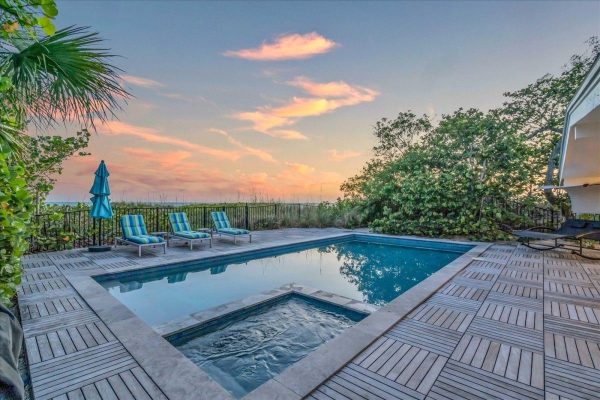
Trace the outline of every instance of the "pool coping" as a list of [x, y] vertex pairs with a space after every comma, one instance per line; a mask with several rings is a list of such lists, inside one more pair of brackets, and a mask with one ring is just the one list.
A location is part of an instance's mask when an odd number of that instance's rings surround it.
[[303, 285], [293, 283], [289, 283], [278, 288], [265, 291], [231, 302], [180, 317], [152, 327], [159, 334], [169, 340], [169, 337], [176, 335], [188, 330], [197, 328], [202, 325], [209, 323], [230, 315], [252, 309], [263, 304], [271, 302], [279, 298], [294, 294], [323, 303], [329, 304], [336, 307], [362, 314], [366, 316], [380, 309], [380, 307], [362, 302], [333, 293]]
[[[396, 236], [348, 231], [342, 231], [315, 239], [290, 240], [284, 244], [260, 246], [249, 250], [240, 247], [215, 256], [197, 257], [197, 261], [207, 261], [221, 259], [225, 256], [251, 255], [263, 251], [329, 241], [333, 239], [375, 237], [415, 241], [467, 245], [472, 248], [380, 309], [374, 312], [330, 341], [320, 346], [305, 357], [245, 396], [244, 399], [299, 399], [308, 395], [323, 382], [342, 368], [364, 349], [376, 340], [484, 252], [492, 243], [455, 241], [446, 239], [429, 239], [406, 236]], [[91, 269], [74, 272], [66, 275], [67, 279], [83, 299], [109, 328], [131, 355], [169, 398], [186, 399], [208, 398], [213, 399], [234, 399], [229, 393], [181, 353], [157, 332], [138, 317], [94, 280], [96, 276], [178, 265], [183, 262], [178, 261], [171, 263], [157, 262], [109, 273], [102, 269]]]

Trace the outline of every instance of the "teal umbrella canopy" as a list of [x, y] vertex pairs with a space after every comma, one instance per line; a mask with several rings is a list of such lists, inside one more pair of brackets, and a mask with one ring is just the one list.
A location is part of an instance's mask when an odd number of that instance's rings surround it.
[[90, 211], [90, 217], [98, 219], [107, 219], [112, 218], [113, 214], [108, 195], [110, 195], [110, 191], [108, 183], [108, 179], [109, 173], [103, 160], [102, 160], [98, 168], [95, 173], [95, 179], [89, 193], [93, 195], [91, 199], [92, 203], [92, 207]]

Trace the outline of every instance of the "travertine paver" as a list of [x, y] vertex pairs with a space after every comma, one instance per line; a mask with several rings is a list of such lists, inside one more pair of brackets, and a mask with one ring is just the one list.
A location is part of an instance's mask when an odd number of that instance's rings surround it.
[[[310, 399], [456, 399], [460, 398], [477, 399], [591, 399], [600, 397], [600, 262], [587, 260], [564, 252], [541, 252], [510, 245], [494, 245], [426, 301], [412, 311], [337, 373], [312, 392]], [[27, 256], [24, 262], [25, 269], [19, 299], [35, 396], [40, 399], [60, 398], [111, 399], [165, 398], [166, 396], [70, 285], [64, 276], [72, 271], [101, 268], [108, 271], [117, 271], [198, 257], [198, 253], [182, 248], [170, 248], [166, 257], [156, 251], [139, 260], [132, 249], [102, 254], [74, 251]], [[259, 232], [257, 239], [275, 245], [303, 238], [328, 236], [336, 230], [298, 230]], [[213, 250], [200, 250], [214, 255], [231, 250], [233, 244], [217, 241]], [[260, 245], [244, 243], [246, 250]]]
[[554, 251], [541, 253], [524, 247], [495, 244], [438, 292], [311, 394], [311, 399], [453, 399], [461, 398], [476, 399], [585, 399], [600, 398], [600, 262], [587, 260], [565, 252]]

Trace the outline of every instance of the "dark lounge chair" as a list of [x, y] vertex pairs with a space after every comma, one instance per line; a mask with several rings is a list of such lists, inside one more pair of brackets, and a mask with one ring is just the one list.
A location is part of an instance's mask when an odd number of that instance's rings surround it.
[[[574, 254], [577, 254], [585, 258], [598, 259], [583, 254], [583, 240], [591, 240], [600, 241], [600, 221], [592, 221], [577, 219], [567, 219], [557, 230], [553, 230], [547, 227], [540, 226], [524, 230], [513, 230], [511, 233], [518, 238], [521, 243], [530, 248], [538, 250], [549, 250], [561, 247], [568, 248], [572, 250]], [[573, 240], [580, 242], [578, 248], [574, 249], [558, 241]], [[531, 240], [536, 241], [554, 241], [554, 245], [539, 243], [532, 245]]]

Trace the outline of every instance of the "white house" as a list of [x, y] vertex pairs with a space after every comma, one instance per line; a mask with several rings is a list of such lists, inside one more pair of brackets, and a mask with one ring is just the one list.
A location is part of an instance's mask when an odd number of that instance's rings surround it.
[[562, 141], [559, 176], [560, 188], [566, 190], [570, 197], [572, 205], [572, 211], [576, 214], [586, 213], [600, 214], [600, 58], [598, 58], [581, 86], [567, 108], [565, 124]]

